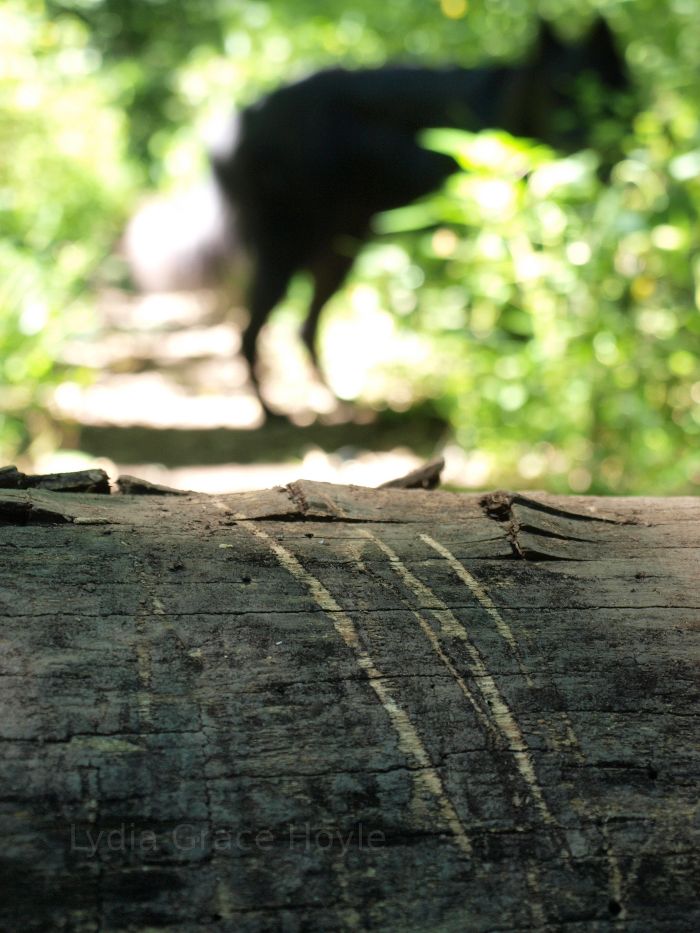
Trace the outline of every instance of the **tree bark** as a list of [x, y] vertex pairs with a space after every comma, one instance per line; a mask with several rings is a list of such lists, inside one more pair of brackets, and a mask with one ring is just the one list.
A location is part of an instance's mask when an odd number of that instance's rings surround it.
[[69, 494], [31, 489], [0, 489], [0, 608], [2, 635], [0, 923], [2, 930], [407, 930], [426, 931], [618, 930], [675, 932], [700, 929], [700, 860], [697, 829], [700, 500], [620, 499], [359, 489], [300, 481], [284, 489], [221, 497]]

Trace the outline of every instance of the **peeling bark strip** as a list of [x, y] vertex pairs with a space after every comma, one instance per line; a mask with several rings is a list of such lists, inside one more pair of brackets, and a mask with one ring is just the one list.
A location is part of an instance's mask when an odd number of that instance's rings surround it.
[[691, 499], [604, 499], [501, 493], [483, 497], [400, 489], [368, 490], [299, 481], [288, 488], [224, 497], [158, 495], [144, 487], [137, 498], [10, 487], [0, 491], [0, 741], [0, 930], [296, 930], [623, 931], [682, 933], [700, 928], [698, 665], [700, 650], [700, 501]]

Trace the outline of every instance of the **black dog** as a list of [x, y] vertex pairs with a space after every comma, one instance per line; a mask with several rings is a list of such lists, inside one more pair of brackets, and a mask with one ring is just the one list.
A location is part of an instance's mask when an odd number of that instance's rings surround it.
[[[243, 337], [243, 350], [255, 385], [256, 342], [260, 330], [297, 271], [311, 272], [315, 292], [301, 333], [315, 363], [315, 339], [320, 311], [343, 282], [362, 243], [368, 239], [373, 215], [408, 203], [438, 188], [458, 167], [452, 157], [424, 149], [415, 138], [422, 129], [440, 126], [460, 127], [474, 131], [495, 127], [517, 135], [535, 138], [562, 150], [573, 151], [587, 145], [586, 127], [591, 125], [591, 114], [582, 112], [579, 80], [591, 78], [600, 86], [603, 115], [613, 92], [629, 88], [626, 70], [606, 23], [599, 19], [585, 40], [570, 46], [562, 43], [543, 23], [533, 55], [521, 65], [486, 69], [390, 67], [354, 71], [339, 69], [324, 71], [275, 92], [242, 112], [237, 122], [232, 121], [230, 140], [210, 155], [224, 213], [231, 211], [236, 239], [240, 236], [253, 264], [248, 299], [250, 320]], [[210, 254], [214, 255], [221, 235], [213, 222], [207, 238], [190, 264], [195, 269]], [[178, 263], [184, 274], [187, 262]]]

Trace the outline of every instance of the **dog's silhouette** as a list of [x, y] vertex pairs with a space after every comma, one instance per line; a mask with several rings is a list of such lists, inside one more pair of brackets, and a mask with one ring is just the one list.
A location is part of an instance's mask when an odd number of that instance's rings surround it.
[[301, 335], [315, 364], [317, 323], [324, 305], [342, 284], [362, 243], [370, 237], [372, 218], [379, 212], [404, 205], [437, 189], [459, 167], [450, 156], [425, 149], [416, 139], [421, 130], [445, 125], [475, 131], [492, 128], [541, 141], [561, 150], [574, 151], [587, 145], [592, 115], [582, 109], [581, 81], [595, 81], [603, 116], [616, 92], [629, 88], [626, 68], [607, 23], [600, 18], [582, 41], [566, 45], [542, 22], [532, 55], [520, 65], [477, 69], [386, 66], [361, 70], [329, 69], [277, 90], [232, 119], [228, 140], [211, 151], [212, 174], [225, 211], [235, 220], [235, 241], [242, 241], [252, 265], [248, 299], [250, 319], [243, 336], [243, 351], [256, 387], [256, 347], [258, 335], [273, 308], [282, 299], [293, 276], [304, 269], [312, 275], [314, 290]]
[[587, 144], [587, 126], [580, 112], [579, 79], [593, 77], [607, 94], [628, 88], [627, 73], [608, 26], [601, 18], [583, 41], [568, 46], [543, 23], [533, 55], [521, 65], [486, 69], [390, 67], [354, 71], [339, 69], [324, 71], [274, 92], [242, 113], [234, 146], [212, 156], [213, 171], [226, 200], [233, 206], [240, 234], [253, 262], [248, 302], [250, 320], [243, 338], [243, 351], [255, 381], [256, 342], [260, 330], [296, 272], [307, 269], [313, 278], [314, 292], [301, 335], [315, 363], [319, 313], [349, 272], [359, 246], [369, 237], [372, 218], [379, 212], [406, 204], [438, 188], [458, 167], [450, 156], [424, 149], [415, 138], [425, 127], [458, 126], [474, 131], [496, 127], [570, 152]]

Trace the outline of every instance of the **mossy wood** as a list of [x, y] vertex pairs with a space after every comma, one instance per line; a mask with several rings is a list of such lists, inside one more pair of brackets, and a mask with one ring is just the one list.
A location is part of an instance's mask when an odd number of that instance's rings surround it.
[[0, 489], [0, 610], [2, 629], [0, 925], [1, 930], [348, 930], [485, 931], [562, 930], [686, 931], [700, 929], [700, 860], [697, 823], [700, 500], [612, 499], [360, 489], [301, 482], [284, 489], [230, 496], [96, 495]]

